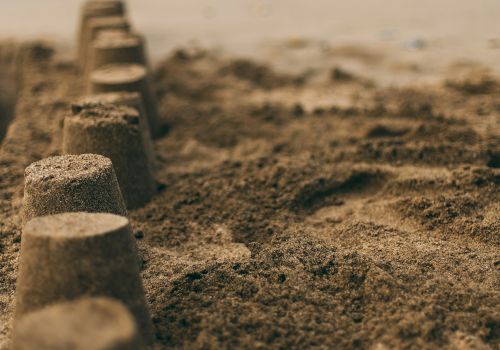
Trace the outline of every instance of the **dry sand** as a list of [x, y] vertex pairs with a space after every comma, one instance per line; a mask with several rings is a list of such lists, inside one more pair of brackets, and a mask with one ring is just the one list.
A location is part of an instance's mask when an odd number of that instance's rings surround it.
[[[281, 40], [261, 51], [263, 63], [189, 45], [159, 62], [153, 78], [163, 121], [171, 126], [170, 132], [155, 142], [161, 191], [145, 208], [129, 212], [143, 261], [142, 274], [160, 348], [212, 349], [465, 349], [500, 349], [500, 170], [500, 81], [489, 61], [498, 50], [491, 48], [483, 63], [447, 54], [438, 70], [430, 58], [440, 56], [433, 48], [389, 51], [385, 45], [331, 45], [317, 40]], [[38, 46], [29, 53], [40, 63], [22, 66], [21, 88], [16, 117], [0, 150], [0, 347], [6, 348], [12, 311], [20, 236], [20, 209], [24, 168], [33, 161], [61, 152], [62, 119], [73, 101], [81, 94], [73, 65], [65, 61], [45, 61], [50, 51]], [[274, 68], [266, 65], [273, 56]], [[386, 86], [396, 80], [397, 86]]]
[[67, 349], [80, 350], [97, 350], [101, 349], [118, 350], [136, 350], [141, 349], [140, 340], [135, 322], [127, 309], [120, 303], [110, 299], [99, 297], [101, 298], [86, 298], [71, 302], [56, 304], [30, 314], [21, 320], [16, 326], [13, 342], [18, 350], [29, 350], [33, 349], [46, 350], [63, 350]]

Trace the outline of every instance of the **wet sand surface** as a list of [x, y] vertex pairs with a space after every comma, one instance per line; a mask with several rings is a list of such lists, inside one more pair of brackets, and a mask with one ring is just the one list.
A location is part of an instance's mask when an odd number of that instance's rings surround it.
[[[441, 50], [430, 37], [404, 45], [407, 35], [392, 40], [367, 38], [334, 43], [297, 32], [256, 45], [252, 53], [226, 46], [206, 49], [204, 44], [181, 43], [165, 55], [157, 54], [154, 84], [163, 123], [170, 125], [170, 131], [154, 142], [158, 160], [158, 193], [147, 206], [129, 213], [142, 258], [142, 273], [159, 349], [437, 349], [498, 349], [500, 345], [500, 217], [500, 81], [493, 58], [500, 52], [483, 29], [477, 48]], [[82, 92], [73, 62], [37, 44], [23, 50], [19, 65], [20, 88], [15, 117], [0, 150], [0, 349], [8, 349], [21, 230], [20, 210], [25, 166], [36, 160], [61, 153], [62, 118]], [[471, 20], [484, 14], [471, 4], [446, 2], [451, 12], [469, 11]], [[439, 27], [428, 26], [437, 36], [445, 34]], [[138, 21], [144, 14], [131, 3]], [[261, 2], [281, 7], [283, 2]], [[484, 15], [484, 26], [489, 28], [488, 15]]]

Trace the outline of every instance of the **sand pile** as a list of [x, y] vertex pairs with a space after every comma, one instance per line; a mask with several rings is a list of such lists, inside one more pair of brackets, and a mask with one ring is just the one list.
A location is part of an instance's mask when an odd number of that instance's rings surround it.
[[[226, 57], [215, 52], [189, 48], [174, 53], [156, 68], [153, 79], [162, 124], [170, 125], [170, 132], [155, 140], [159, 193], [142, 208], [128, 212], [142, 259], [142, 276], [159, 348], [220, 349], [332, 348], [353, 349], [496, 349], [500, 344], [500, 254], [500, 186], [499, 155], [500, 79], [472, 71], [462, 76], [452, 76], [436, 84], [386, 88], [356, 72], [333, 73], [334, 64], [313, 74], [277, 72], [264, 63]], [[35, 160], [62, 153], [62, 120], [83, 88], [75, 84], [75, 67], [49, 58], [50, 49], [37, 46], [28, 51], [30, 56], [46, 58], [25, 61], [16, 115], [0, 152], [0, 348], [6, 347], [12, 314], [21, 228], [20, 212], [24, 168]], [[383, 52], [377, 62], [384, 63]]]

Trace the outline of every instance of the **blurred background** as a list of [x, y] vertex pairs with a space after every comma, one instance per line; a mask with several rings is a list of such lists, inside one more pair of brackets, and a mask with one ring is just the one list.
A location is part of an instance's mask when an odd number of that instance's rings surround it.
[[[499, 71], [500, 61], [500, 0], [128, 0], [129, 13], [136, 28], [145, 33], [149, 40], [149, 50], [155, 61], [176, 47], [190, 43], [196, 43], [202, 47], [220, 48], [233, 54], [254, 55], [262, 59], [276, 56], [276, 47], [284, 43], [297, 47], [313, 42], [317, 46], [360, 45], [396, 55], [400, 61], [420, 63], [428, 67], [445, 67], [451, 61], [475, 62]], [[77, 26], [80, 0], [23, 0], [11, 1], [3, 0], [0, 6], [0, 37], [50, 38], [70, 48], [75, 42], [75, 30]]]
[[[136, 26], [147, 33], [157, 53], [192, 39], [212, 45], [219, 44], [229, 49], [242, 50], [264, 41], [289, 37], [299, 37], [318, 38], [334, 42], [394, 40], [404, 42], [413, 39], [446, 41], [452, 46], [473, 52], [474, 48], [484, 48], [488, 40], [500, 39], [500, 1], [496, 0], [202, 0], [128, 0], [130, 12]], [[14, 36], [32, 37], [47, 36], [61, 40], [73, 39], [80, 0], [19, 0], [15, 1], [3, 1], [0, 5], [0, 36]]]

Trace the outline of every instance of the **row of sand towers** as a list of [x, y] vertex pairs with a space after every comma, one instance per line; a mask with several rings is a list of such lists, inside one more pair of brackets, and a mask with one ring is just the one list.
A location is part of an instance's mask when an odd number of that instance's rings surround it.
[[154, 332], [141, 278], [136, 244], [127, 216], [127, 210], [144, 206], [155, 194], [157, 187], [154, 177], [155, 161], [152, 139], [162, 133], [156, 104], [150, 85], [150, 67], [146, 58], [144, 38], [131, 30], [123, 1], [117, 0], [89, 0], [82, 7], [78, 49], [78, 63], [85, 89], [85, 97], [75, 102], [64, 121], [63, 136], [63, 155], [44, 159], [30, 165], [25, 171], [25, 188], [23, 204], [23, 230], [17, 287], [12, 346], [17, 350], [84, 350], [135, 349], [150, 348], [154, 343]]

